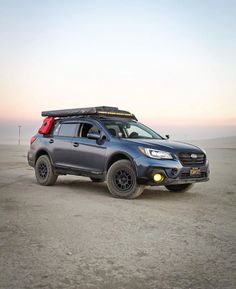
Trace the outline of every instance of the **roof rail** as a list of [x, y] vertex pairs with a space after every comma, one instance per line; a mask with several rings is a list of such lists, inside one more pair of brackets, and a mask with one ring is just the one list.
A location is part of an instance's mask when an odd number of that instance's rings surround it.
[[46, 111], [42, 111], [41, 115], [45, 117], [49, 116], [56, 117], [81, 116], [84, 115], [111, 116], [116, 117], [130, 118], [131, 119], [137, 120], [137, 119], [134, 115], [127, 111], [121, 110], [120, 110], [116, 107], [102, 106], [97, 107], [80, 108], [70, 109], [56, 110]]

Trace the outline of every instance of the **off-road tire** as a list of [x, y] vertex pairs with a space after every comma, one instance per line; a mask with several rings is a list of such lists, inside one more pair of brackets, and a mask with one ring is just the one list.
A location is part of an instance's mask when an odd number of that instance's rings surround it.
[[97, 178], [91, 177], [90, 178], [92, 182], [98, 182], [96, 183], [103, 182], [104, 182], [104, 179]]
[[113, 196], [119, 198], [132, 199], [136, 198], [141, 195], [145, 187], [144, 185], [139, 185], [136, 180], [136, 173], [134, 168], [129, 160], [120, 160], [111, 165], [111, 166], [108, 171], [107, 178], [107, 185], [110, 192]]
[[35, 174], [37, 181], [40, 185], [49, 186], [54, 185], [57, 179], [58, 175], [54, 174], [53, 170], [49, 157], [46, 155], [42, 155], [37, 159], [35, 167]]
[[192, 188], [193, 184], [180, 184], [176, 185], [166, 185], [165, 187], [171, 192], [180, 193], [185, 192]]

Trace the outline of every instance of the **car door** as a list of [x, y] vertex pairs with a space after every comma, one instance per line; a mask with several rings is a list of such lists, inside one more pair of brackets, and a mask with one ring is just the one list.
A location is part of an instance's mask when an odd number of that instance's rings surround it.
[[107, 138], [101, 141], [99, 141], [92, 139], [88, 139], [87, 136], [88, 132], [95, 131], [105, 135], [103, 129], [99, 125], [94, 123], [91, 121], [81, 121], [77, 131], [77, 135], [74, 139], [72, 143], [73, 149], [72, 147], [73, 155], [73, 166], [79, 170], [88, 171], [91, 173], [100, 173], [104, 171], [105, 166], [105, 162], [107, 150]]
[[62, 123], [57, 126], [54, 133], [53, 137], [49, 141], [51, 154], [54, 166], [59, 167], [64, 167], [66, 168], [71, 167], [72, 163], [72, 154], [71, 156], [72, 148], [72, 142], [75, 135], [76, 130], [77, 132], [78, 123], [72, 122], [65, 122], [67, 123]]

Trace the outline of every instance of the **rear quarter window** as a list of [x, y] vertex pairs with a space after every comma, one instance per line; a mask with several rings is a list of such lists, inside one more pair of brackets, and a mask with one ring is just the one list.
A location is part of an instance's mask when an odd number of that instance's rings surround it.
[[56, 123], [55, 124], [53, 130], [53, 131], [52, 135], [55, 136], [57, 136], [59, 132], [60, 128], [60, 123], [58, 122]]
[[75, 131], [77, 127], [77, 124], [75, 123], [64, 123], [64, 124], [62, 123], [60, 127], [58, 132], [58, 136], [62, 136], [73, 137], [75, 136]]

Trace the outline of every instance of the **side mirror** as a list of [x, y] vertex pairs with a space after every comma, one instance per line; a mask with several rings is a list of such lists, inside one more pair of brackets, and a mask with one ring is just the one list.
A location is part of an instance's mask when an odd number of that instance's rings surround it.
[[165, 134], [166, 139], [169, 139], [170, 137], [168, 133], [166, 136]]
[[101, 139], [101, 134], [97, 132], [91, 132], [87, 134], [87, 137], [88, 139], [99, 140]]

